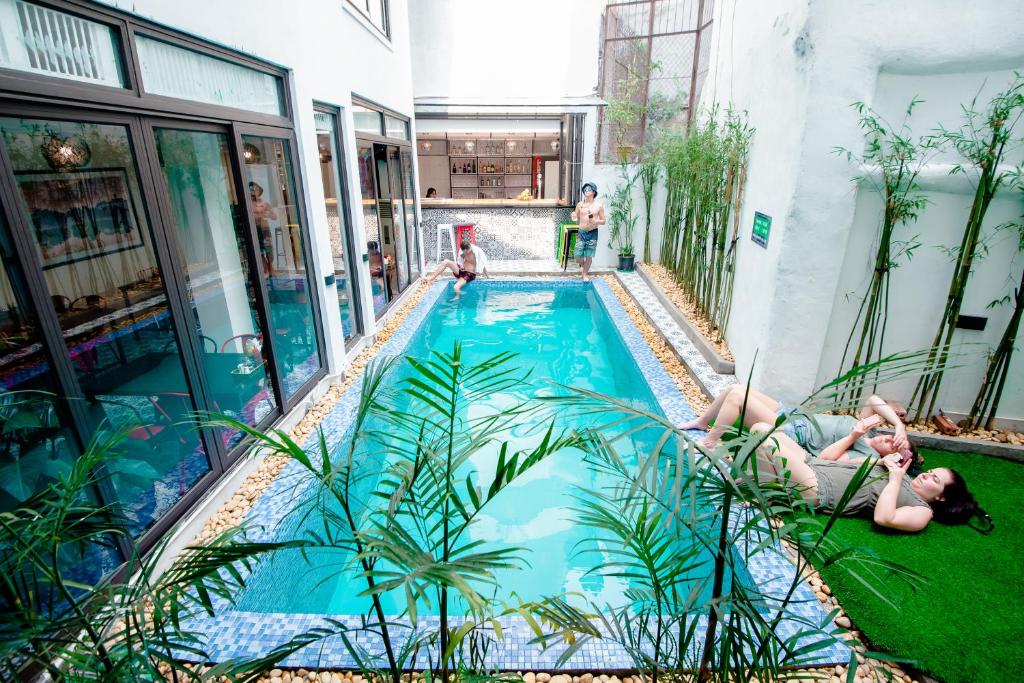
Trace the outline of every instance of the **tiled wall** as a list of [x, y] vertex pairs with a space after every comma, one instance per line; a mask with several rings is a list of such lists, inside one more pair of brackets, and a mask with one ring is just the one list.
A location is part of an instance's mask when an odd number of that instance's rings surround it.
[[[477, 242], [491, 259], [551, 259], [555, 257], [555, 241], [560, 224], [569, 220], [570, 208], [554, 207], [536, 208], [516, 207], [454, 208], [422, 208], [422, 228], [426, 261], [434, 261], [436, 256], [437, 225], [446, 223], [453, 224], [476, 223]], [[445, 240], [442, 247], [441, 258], [450, 258], [450, 248]]]

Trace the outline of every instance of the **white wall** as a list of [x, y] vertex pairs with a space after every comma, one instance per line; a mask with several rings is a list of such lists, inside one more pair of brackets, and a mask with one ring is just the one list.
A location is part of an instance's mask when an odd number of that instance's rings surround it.
[[[291, 71], [296, 130], [309, 227], [309, 236], [314, 251], [313, 278], [321, 284], [324, 276], [333, 272], [329, 227], [324, 201], [313, 112], [313, 101], [344, 107], [345, 162], [349, 179], [349, 195], [364, 320], [367, 334], [375, 332], [368, 274], [361, 261], [366, 242], [359, 192], [353, 128], [350, 108], [353, 94], [366, 98], [412, 118], [412, 76], [410, 64], [410, 35], [406, 0], [390, 0], [391, 40], [386, 39], [343, 0], [305, 0], [301, 5], [273, 0], [221, 0], [214, 2], [199, 0], [105, 0], [107, 4], [283, 66]], [[344, 348], [335, 287], [320, 290], [331, 372], [340, 372], [344, 362]]]
[[[877, 219], [877, 204], [850, 180], [858, 171], [832, 151], [836, 146], [861, 149], [864, 142], [849, 104], [860, 100], [886, 113], [900, 111], [912, 95], [921, 93], [933, 100], [921, 108], [914, 122], [928, 128], [939, 121], [955, 126], [957, 104], [970, 98], [985, 79], [1024, 65], [1024, 3], [985, 0], [969, 6], [950, 0], [867, 1], [847, 4], [820, 0], [778, 0], [772, 3], [741, 3], [736, 0], [720, 0], [716, 9], [709, 77], [701, 97], [704, 104], [715, 100], [747, 110], [756, 132], [751, 151], [729, 341], [737, 360], [737, 373], [744, 377], [753, 369], [753, 384], [790, 401], [801, 399], [835, 371], [838, 340], [851, 324], [844, 295], [866, 276], [872, 222]], [[952, 238], [961, 225], [969, 190], [940, 184], [934, 205], [926, 211], [916, 230], [927, 234], [926, 244], [915, 258], [914, 268], [897, 274], [905, 287], [890, 324], [906, 328], [899, 338], [911, 348], [927, 345], [937, 323], [932, 305], [936, 288], [945, 293], [949, 269], [934, 245]], [[983, 291], [1006, 277], [1008, 263], [994, 256], [978, 268], [966, 314], [993, 297]], [[968, 384], [965, 396], [946, 394], [945, 403], [953, 411], [973, 400], [981, 358], [974, 367], [947, 386], [948, 391]], [[773, 216], [772, 231], [767, 251], [753, 244], [749, 238], [754, 210]], [[1002, 403], [1006, 417], [1024, 416], [1019, 379]], [[983, 335], [973, 337], [987, 342], [999, 334], [1004, 313], [996, 312]], [[992, 221], [1014, 210], [994, 205]]]

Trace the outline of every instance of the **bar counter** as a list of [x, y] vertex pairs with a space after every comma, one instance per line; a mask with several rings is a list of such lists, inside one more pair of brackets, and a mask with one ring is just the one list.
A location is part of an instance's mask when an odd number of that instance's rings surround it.
[[[491, 259], [555, 259], [556, 242], [560, 225], [568, 220], [572, 209], [557, 200], [539, 200], [523, 201], [478, 199], [474, 200], [421, 200], [423, 241], [426, 260], [433, 262], [437, 260], [437, 236], [439, 224], [475, 224], [477, 243]], [[447, 240], [442, 240], [440, 258], [450, 258], [450, 247]]]

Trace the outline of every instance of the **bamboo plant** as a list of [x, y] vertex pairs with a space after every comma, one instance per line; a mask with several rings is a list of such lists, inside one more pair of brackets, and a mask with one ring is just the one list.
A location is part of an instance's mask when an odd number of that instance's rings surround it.
[[620, 256], [626, 257], [634, 255], [634, 235], [636, 224], [639, 219], [634, 210], [633, 199], [633, 189], [637, 179], [641, 177], [641, 173], [633, 174], [628, 163], [619, 163], [620, 184], [612, 191], [609, 203], [608, 223], [610, 227], [609, 234], [609, 244], [617, 251]]
[[[914, 138], [909, 122], [915, 107], [921, 102], [914, 97], [907, 106], [902, 123], [898, 126], [892, 125], [863, 102], [853, 103], [866, 141], [862, 153], [839, 147], [835, 151], [865, 169], [865, 173], [854, 178], [855, 182], [866, 182], [883, 199], [883, 210], [876, 238], [872, 271], [850, 330], [839, 367], [840, 371], [876, 361], [882, 357], [888, 321], [891, 275], [893, 270], [911, 259], [920, 242], [917, 235], [905, 238], [900, 236], [900, 229], [916, 221], [927, 203], [918, 181], [921, 170], [940, 146], [941, 139], [931, 134]], [[864, 387], [852, 387], [853, 395], [861, 394]]]
[[[1013, 308], [1010, 318], [998, 343], [989, 356], [982, 382], [968, 417], [968, 426], [972, 428], [982, 427], [993, 430], [996, 413], [1007, 381], [1024, 310], [1024, 271], [1022, 271], [1019, 283], [1011, 294], [991, 303], [988, 308], [993, 308], [999, 305], [1012, 304]], [[1003, 227], [1017, 230], [1017, 254], [1024, 254], [1024, 215], [1020, 220], [1006, 224]], [[1024, 190], [1024, 174], [1017, 173], [1016, 184], [1019, 189]]]
[[983, 229], [987, 212], [993, 199], [1003, 186], [1019, 176], [1019, 170], [1005, 168], [1003, 164], [1007, 154], [1019, 146], [1022, 139], [1015, 137], [1016, 127], [1024, 113], [1024, 77], [1018, 72], [1013, 82], [1004, 90], [993, 97], [986, 112], [977, 111], [977, 96], [964, 110], [964, 122], [958, 130], [942, 130], [942, 137], [954, 146], [967, 163], [956, 165], [950, 173], [978, 173], [977, 186], [960, 245], [955, 251], [955, 262], [943, 312], [931, 348], [929, 371], [920, 378], [911, 399], [916, 419], [927, 419], [935, 408], [967, 287], [977, 258], [984, 244]]
[[650, 238], [652, 219], [652, 205], [654, 193], [661, 171], [657, 153], [647, 149], [639, 166], [638, 175], [643, 193], [645, 210], [644, 217], [645, 223], [643, 257], [644, 262], [651, 263]]
[[661, 261], [714, 330], [718, 339], [724, 338], [731, 304], [738, 233], [738, 214], [741, 207], [746, 176], [746, 160], [753, 131], [747, 124], [744, 116], [730, 108], [719, 121], [718, 108], [714, 107], [683, 135], [668, 136], [663, 143], [663, 160], [668, 194], [666, 202], [661, 255]]

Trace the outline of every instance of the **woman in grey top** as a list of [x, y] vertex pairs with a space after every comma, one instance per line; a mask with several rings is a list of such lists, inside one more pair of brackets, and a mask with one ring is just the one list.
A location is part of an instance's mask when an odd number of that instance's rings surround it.
[[[932, 520], [950, 524], [965, 523], [974, 513], [977, 506], [962, 477], [951, 468], [934, 468], [911, 478], [906, 476], [910, 461], [901, 464], [901, 454], [889, 454], [876, 461], [886, 473], [871, 473], [852, 494], [841, 514], [868, 516], [878, 525], [902, 531], [914, 532], [922, 530]], [[751, 430], [770, 433], [769, 438], [758, 448], [758, 478], [780, 481], [797, 488], [804, 499], [822, 512], [833, 512], [844, 493], [851, 484], [859, 467], [858, 463], [827, 461], [816, 458], [806, 459], [806, 452], [789, 436], [779, 431], [772, 432], [773, 425], [758, 422]]]

